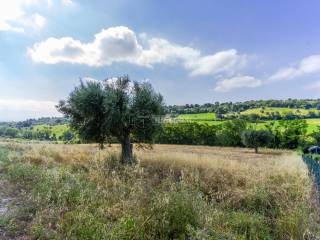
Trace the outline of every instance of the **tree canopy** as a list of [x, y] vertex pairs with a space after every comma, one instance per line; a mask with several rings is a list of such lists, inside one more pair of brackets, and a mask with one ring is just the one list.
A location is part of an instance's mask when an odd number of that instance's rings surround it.
[[151, 84], [146, 82], [140, 83], [131, 81], [128, 76], [101, 81], [80, 82], [80, 86], [76, 87], [70, 94], [67, 100], [62, 100], [57, 107], [60, 112], [70, 119], [70, 125], [79, 135], [82, 140], [89, 142], [98, 142], [102, 149], [105, 143], [114, 136], [120, 142], [122, 149], [122, 160], [128, 163], [133, 160], [132, 151], [132, 141], [139, 143], [152, 143], [153, 140], [160, 126], [160, 122], [158, 118], [164, 114], [164, 107], [163, 98], [161, 94], [155, 92]]
[[245, 130], [242, 134], [242, 141], [245, 146], [254, 148], [256, 153], [258, 153], [258, 148], [261, 147], [265, 147], [269, 144], [273, 137], [271, 132], [267, 130], [261, 130], [247, 129], [249, 130]]

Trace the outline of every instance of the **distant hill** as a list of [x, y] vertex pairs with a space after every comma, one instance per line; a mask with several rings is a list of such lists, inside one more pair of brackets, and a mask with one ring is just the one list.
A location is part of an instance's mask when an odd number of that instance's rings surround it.
[[15, 121], [9, 122], [0, 122], [0, 127], [11, 127], [20, 129], [24, 128], [28, 128], [32, 127], [36, 125], [47, 125], [52, 126], [57, 125], [68, 124], [69, 122], [70, 121], [66, 118], [60, 117], [41, 117], [43, 118], [33, 119], [28, 119], [24, 121], [20, 121], [14, 122]]
[[256, 100], [241, 102], [227, 102], [221, 103], [217, 102], [213, 103], [197, 104], [173, 105], [166, 106], [166, 113], [171, 115], [180, 114], [185, 114], [208, 113], [224, 114], [231, 113], [239, 113], [250, 109], [263, 108], [261, 107], [276, 108], [303, 109], [307, 110], [312, 109], [320, 109], [320, 99], [288, 99], [286, 100]]

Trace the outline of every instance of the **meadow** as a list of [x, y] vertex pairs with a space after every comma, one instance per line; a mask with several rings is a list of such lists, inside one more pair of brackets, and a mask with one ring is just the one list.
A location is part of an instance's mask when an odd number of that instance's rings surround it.
[[41, 125], [36, 125], [32, 127], [33, 131], [40, 131], [49, 130], [51, 135], [51, 136], [56, 135], [57, 138], [61, 136], [62, 136], [65, 131], [69, 130], [69, 126], [66, 124], [59, 124], [53, 125], [39, 124]]
[[[211, 120], [215, 118], [215, 114], [213, 113], [207, 113], [201, 114], [203, 113], [199, 114], [182, 114], [177, 117], [177, 119], [182, 120], [200, 123], [205, 123], [209, 125], [217, 125], [223, 123], [224, 121]], [[34, 131], [36, 131], [48, 129], [50, 131], [51, 137], [54, 133], [58, 138], [63, 135], [64, 132], [70, 130], [69, 126], [67, 124], [55, 125], [51, 126], [43, 124], [44, 125], [37, 125], [33, 127]], [[308, 126], [307, 131], [308, 129], [308, 134], [318, 130], [318, 126], [320, 126], [320, 119], [316, 118], [317, 119], [306, 119], [307, 124]], [[271, 121], [261, 121], [263, 122], [254, 123], [257, 125], [262, 127], [258, 127], [263, 129], [263, 125]]]
[[[216, 113], [201, 113], [197, 114], [181, 114], [172, 120], [178, 119], [177, 122], [182, 121], [186, 121], [195, 122], [203, 124], [214, 125], [218, 125], [228, 120], [216, 120]], [[263, 110], [260, 108], [256, 108], [254, 109], [247, 110], [240, 113], [242, 115], [257, 114], [261, 116], [266, 116], [266, 112], [271, 113], [279, 112], [282, 116], [287, 113], [292, 112], [298, 115], [305, 116], [311, 111], [319, 112], [319, 110], [313, 109], [308, 110], [302, 109], [279, 108], [266, 108]], [[308, 134], [318, 130], [318, 126], [320, 126], [320, 118], [311, 118], [305, 119], [307, 123], [308, 129], [307, 127]], [[263, 129], [265, 124], [269, 122], [275, 122], [279, 120], [272, 120], [268, 121], [259, 121], [251, 125], [256, 126], [259, 129]]]
[[214, 113], [199, 113], [195, 114], [181, 114], [176, 117], [176, 119], [187, 120], [204, 121], [211, 121], [216, 120], [216, 114]]
[[304, 109], [292, 108], [274, 107], [266, 107], [264, 108], [256, 108], [250, 109], [240, 112], [241, 115], [257, 114], [260, 116], [264, 117], [270, 114], [278, 112], [281, 116], [284, 116], [289, 113], [292, 113], [296, 115], [302, 116], [306, 116], [311, 112], [319, 113], [320, 111], [314, 108], [315, 109]]
[[120, 145], [110, 145], [104, 150], [100, 150], [94, 145], [19, 144], [3, 143], [0, 146], [0, 177], [12, 183], [11, 191], [19, 196], [21, 200], [18, 209], [0, 221], [10, 236], [29, 236], [34, 239], [223, 239], [303, 239], [317, 234], [319, 224], [312, 205], [312, 183], [306, 166], [299, 155], [292, 151], [263, 149], [260, 154], [254, 154], [252, 149], [173, 145], [154, 145], [153, 148], [136, 146], [134, 150], [137, 164], [130, 166], [125, 166], [119, 163]]

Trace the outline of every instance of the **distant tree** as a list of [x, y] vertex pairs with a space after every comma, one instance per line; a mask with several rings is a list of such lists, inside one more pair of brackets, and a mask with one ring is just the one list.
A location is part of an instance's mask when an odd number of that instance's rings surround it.
[[320, 144], [320, 135], [319, 126], [316, 132], [315, 130], [314, 132], [310, 134], [310, 138], [311, 136], [313, 140], [313, 144], [319, 146]]
[[245, 146], [250, 148], [254, 148], [255, 149], [255, 153], [258, 153], [258, 148], [267, 146], [271, 141], [272, 139], [272, 133], [269, 131], [265, 130], [261, 130], [247, 129], [249, 130], [245, 130], [242, 134], [242, 141]]
[[302, 119], [297, 119], [295, 120], [282, 120], [275, 122], [271, 122], [265, 125], [267, 129], [273, 133], [274, 137], [272, 144], [272, 147], [277, 148], [284, 148], [293, 149], [297, 148], [302, 141], [306, 138], [307, 130], [307, 125], [308, 127], [306, 120]]
[[5, 135], [8, 137], [12, 138], [16, 138], [18, 136], [19, 130], [15, 128], [7, 128], [5, 132]]
[[248, 122], [246, 120], [242, 119], [236, 119], [232, 120], [229, 120], [221, 124], [219, 129], [217, 132], [217, 142], [219, 145], [226, 146], [242, 146], [242, 142], [241, 137], [243, 131], [247, 129]]
[[29, 140], [33, 139], [33, 134], [32, 130], [24, 130], [22, 133], [22, 137], [25, 139], [29, 139]]
[[74, 135], [72, 131], [68, 130], [67, 130], [63, 132], [62, 137], [61, 135], [62, 140], [67, 142], [72, 140], [74, 137]]
[[80, 138], [86, 141], [93, 142], [98, 142], [102, 149], [105, 142], [112, 137], [116, 137], [120, 143], [122, 148], [122, 161], [129, 164], [133, 161], [132, 146], [132, 141], [139, 143], [152, 143], [155, 136], [160, 125], [155, 116], [160, 116], [164, 114], [163, 103], [163, 98], [160, 94], [156, 93], [150, 83], [139, 83], [130, 81], [128, 76], [124, 76], [112, 80], [97, 82], [81, 82], [80, 86], [74, 90], [66, 101], [61, 101], [57, 107], [59, 111], [63, 113], [70, 118], [71, 127], [78, 132]]

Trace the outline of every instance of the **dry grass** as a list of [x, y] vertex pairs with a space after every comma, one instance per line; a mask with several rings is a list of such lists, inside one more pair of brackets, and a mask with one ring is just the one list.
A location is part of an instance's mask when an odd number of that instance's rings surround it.
[[[164, 232], [155, 232], [154, 227], [161, 223], [168, 223], [168, 214], [177, 215], [178, 226], [184, 225], [178, 221], [185, 221], [187, 226], [192, 223], [182, 217], [186, 211], [201, 213], [194, 223], [196, 234], [202, 234], [203, 229], [211, 230], [205, 234], [227, 233], [240, 239], [271, 239], [300, 239], [309, 229], [308, 219], [311, 184], [307, 168], [300, 157], [294, 152], [290, 151], [263, 149], [256, 155], [252, 149], [172, 145], [156, 145], [151, 149], [143, 149], [136, 147], [134, 151], [138, 162], [137, 166], [123, 167], [115, 156], [121, 151], [119, 145], [113, 145], [100, 152], [95, 145], [16, 144], [6, 144], [6, 148], [22, 152], [22, 162], [27, 162], [45, 169], [49, 174], [51, 168], [61, 168], [70, 173], [73, 178], [83, 177], [96, 184], [98, 193], [102, 195], [89, 200], [85, 198], [85, 204], [99, 205], [93, 219], [101, 218], [101, 223], [106, 224], [116, 232], [116, 239], [124, 238], [122, 234], [127, 234], [128, 239], [153, 239]], [[74, 202], [71, 219], [58, 220], [66, 224], [66, 228], [74, 229], [75, 219], [85, 216], [81, 212], [83, 207], [79, 209], [79, 203]], [[44, 209], [38, 214], [40, 219], [45, 218], [48, 206], [44, 204]], [[126, 226], [132, 221], [136, 223], [135, 227], [129, 231]], [[141, 238], [135, 236], [138, 230], [141, 231]], [[185, 210], [176, 213], [182, 206]], [[130, 231], [136, 232], [132, 238]], [[168, 234], [177, 231], [171, 229]], [[61, 191], [58, 186], [54, 191]], [[81, 232], [86, 228], [81, 225]], [[180, 203], [185, 205], [173, 207]], [[48, 183], [44, 189], [49, 189]], [[178, 230], [183, 232], [185, 228]], [[170, 228], [171, 224], [165, 227]]]
[[[276, 181], [277, 186], [273, 191], [280, 196], [283, 189], [287, 187], [297, 187], [296, 191], [303, 192], [303, 196], [309, 197], [310, 193], [310, 185], [307, 167], [294, 151], [263, 149], [256, 155], [253, 150], [242, 148], [213, 147], [181, 145], [156, 145], [151, 149], [135, 148], [135, 154], [139, 162], [138, 169], [136, 169], [134, 178], [140, 178], [147, 179], [153, 187], [158, 185], [165, 179], [169, 178], [178, 181], [184, 180], [199, 187], [208, 198], [226, 207], [239, 208], [243, 201], [247, 198], [249, 194], [264, 186], [274, 186], [269, 181]], [[108, 172], [115, 170], [117, 163], [104, 160], [110, 156], [120, 153], [120, 146], [115, 144], [100, 152], [95, 145], [65, 145], [43, 144], [34, 144], [32, 145], [18, 145], [25, 148], [23, 156], [24, 160], [40, 165], [51, 166], [58, 164], [70, 166], [76, 169], [90, 169], [90, 178], [101, 185], [110, 183]]]

